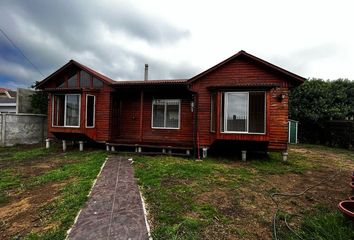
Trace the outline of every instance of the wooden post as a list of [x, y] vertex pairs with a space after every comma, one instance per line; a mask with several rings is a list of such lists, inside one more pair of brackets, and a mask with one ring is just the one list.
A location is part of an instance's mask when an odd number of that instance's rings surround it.
[[46, 149], [49, 149], [50, 147], [50, 140], [48, 137], [46, 140]]
[[248, 151], [245, 150], [241, 151], [242, 159], [242, 161], [246, 161], [247, 159], [247, 152]]
[[64, 153], [67, 149], [67, 147], [66, 140], [62, 140], [62, 145]]
[[207, 157], [207, 153], [208, 149], [207, 147], [203, 147], [202, 150], [202, 158], [206, 158]]
[[288, 158], [288, 152], [286, 151], [282, 152], [281, 151], [282, 161], [285, 162], [286, 162]]
[[84, 142], [83, 141], [79, 141], [79, 151], [83, 151]]

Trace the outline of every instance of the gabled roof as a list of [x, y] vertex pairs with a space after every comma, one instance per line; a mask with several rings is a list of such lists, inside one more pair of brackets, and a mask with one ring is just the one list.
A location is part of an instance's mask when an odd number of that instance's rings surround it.
[[277, 66], [257, 57], [250, 54], [243, 50], [239, 51], [239, 52], [223, 61], [208, 69], [189, 79], [188, 83], [191, 83], [199, 79], [209, 73], [224, 65], [233, 60], [242, 56], [243, 56], [269, 68], [275, 71], [283, 74], [287, 76], [291, 79], [300, 84], [306, 80], [306, 79], [302, 77]]
[[74, 60], [70, 60], [69, 62], [47, 77], [38, 83], [37, 83], [35, 87], [37, 88], [39, 87], [50, 80], [52, 78], [56, 76], [62, 72], [70, 66], [74, 65], [83, 70], [84, 70], [95, 77], [99, 78], [99, 79], [108, 84], [111, 84], [115, 82], [115, 81], [108, 77], [86, 66]]
[[5, 88], [1, 88], [0, 86], [0, 93], [3, 93], [11, 91], [11, 89]]

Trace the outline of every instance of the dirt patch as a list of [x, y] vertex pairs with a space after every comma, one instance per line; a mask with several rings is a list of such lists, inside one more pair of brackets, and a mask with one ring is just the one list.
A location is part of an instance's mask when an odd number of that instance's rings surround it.
[[17, 236], [23, 236], [27, 234], [32, 231], [36, 232], [41, 231], [48, 228], [48, 225], [44, 223], [46, 219], [41, 213], [41, 208], [47, 204], [53, 201], [59, 194], [60, 189], [67, 183], [62, 182], [61, 183], [49, 184], [38, 186], [24, 192], [13, 198], [10, 203], [4, 206], [0, 207], [0, 217], [1, 221], [0, 228], [0, 238], [5, 240], [6, 239], [11, 239]]
[[352, 194], [349, 184], [351, 174], [354, 169], [354, 162], [340, 154], [323, 152], [319, 149], [306, 149], [297, 147], [289, 151], [304, 154], [315, 167], [301, 174], [290, 173], [280, 174], [264, 174], [257, 178], [254, 178], [250, 181], [242, 184], [241, 187], [232, 191], [219, 188], [209, 189], [209, 191], [199, 195], [197, 201], [201, 203], [207, 203], [216, 207], [221, 214], [227, 217], [227, 221], [223, 222], [219, 219], [215, 219], [208, 227], [203, 230], [203, 239], [272, 239], [272, 219], [276, 210], [276, 206], [270, 197], [271, 192], [294, 193], [299, 193], [311, 186], [315, 185], [324, 180], [328, 180], [310, 190], [303, 195], [298, 197], [276, 197], [281, 210], [291, 214], [296, 214], [300, 216], [291, 220], [291, 225], [294, 227], [298, 226], [301, 216], [305, 213], [312, 210], [317, 205], [325, 205], [335, 209], [338, 203]]

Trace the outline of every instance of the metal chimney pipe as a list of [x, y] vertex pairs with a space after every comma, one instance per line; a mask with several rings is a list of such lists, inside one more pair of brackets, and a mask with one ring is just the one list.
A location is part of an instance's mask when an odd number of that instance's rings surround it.
[[147, 81], [148, 79], [148, 66], [149, 68], [148, 64], [145, 64], [144, 78], [144, 81]]

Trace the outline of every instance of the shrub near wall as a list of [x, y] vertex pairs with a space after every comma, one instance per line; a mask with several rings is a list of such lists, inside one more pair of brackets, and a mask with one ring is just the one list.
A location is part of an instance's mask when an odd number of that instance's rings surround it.
[[[352, 130], [353, 121], [345, 121], [337, 119], [353, 119], [354, 115], [354, 82], [346, 79], [340, 79], [333, 81], [318, 79], [311, 79], [305, 81], [301, 86], [291, 90], [289, 97], [289, 110], [290, 118], [299, 121], [298, 140], [303, 143], [317, 143], [348, 148], [353, 147], [353, 135]], [[336, 119], [336, 121], [332, 121], [329, 119]]]

